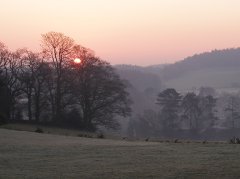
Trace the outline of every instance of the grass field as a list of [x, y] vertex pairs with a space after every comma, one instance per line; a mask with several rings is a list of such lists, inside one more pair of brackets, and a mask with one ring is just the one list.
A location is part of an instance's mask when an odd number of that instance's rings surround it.
[[206, 144], [198, 143], [166, 143], [138, 141], [131, 141], [104, 139], [88, 138], [47, 134], [41, 134], [32, 132], [18, 131], [4, 129], [0, 129], [0, 178], [60, 178], [124, 178], [191, 178], [209, 178], [213, 179], [218, 178], [240, 178], [240, 145], [228, 144], [218, 144], [210, 143]]

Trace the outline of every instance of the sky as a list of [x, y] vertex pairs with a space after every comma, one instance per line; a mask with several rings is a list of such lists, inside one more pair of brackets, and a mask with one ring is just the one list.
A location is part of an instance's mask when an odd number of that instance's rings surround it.
[[78, 43], [95, 51], [96, 55], [113, 64], [129, 64], [145, 66], [155, 64], [172, 63], [194, 54], [217, 49], [233, 48], [240, 47], [240, 0], [38, 0], [0, 0], [0, 41], [4, 43], [12, 50], [19, 48], [26, 47], [35, 51], [40, 51], [41, 35], [50, 31], [62, 32], [66, 35], [71, 37]]

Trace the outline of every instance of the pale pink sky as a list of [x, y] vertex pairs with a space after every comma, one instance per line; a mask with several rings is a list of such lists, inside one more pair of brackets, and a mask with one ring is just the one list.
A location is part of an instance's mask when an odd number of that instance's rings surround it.
[[61, 32], [73, 38], [76, 42], [81, 44], [94, 50], [97, 55], [113, 64], [120, 64], [124, 63], [142, 65], [169, 63], [182, 59], [193, 54], [211, 50], [235, 47], [240, 47], [240, 0], [0, 0], [0, 41], [4, 42], [10, 49], [14, 49], [22, 47], [27, 47], [33, 50], [38, 50], [41, 38], [41, 34], [51, 31]]

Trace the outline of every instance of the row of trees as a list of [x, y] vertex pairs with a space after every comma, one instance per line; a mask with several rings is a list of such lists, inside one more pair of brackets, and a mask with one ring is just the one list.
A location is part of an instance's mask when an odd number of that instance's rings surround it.
[[217, 95], [213, 88], [201, 88], [198, 94], [191, 92], [183, 94], [178, 93], [175, 89], [170, 88], [162, 91], [158, 95], [156, 101], [157, 106], [158, 110], [149, 109], [131, 119], [129, 125], [129, 134], [135, 136], [142, 135], [160, 135], [163, 133], [174, 133], [174, 131], [183, 131], [202, 132], [214, 129], [235, 129], [239, 128], [240, 120], [240, 96], [237, 94], [226, 94]]
[[[37, 122], [50, 122], [56, 124], [60, 124], [76, 126], [89, 130], [95, 130], [98, 126], [117, 127], [116, 116], [127, 116], [131, 113], [130, 102], [126, 88], [126, 83], [120, 79], [110, 64], [100, 59], [94, 55], [93, 51], [89, 49], [77, 44], [70, 38], [61, 33], [51, 32], [42, 35], [42, 52], [38, 53], [34, 53], [26, 49], [21, 49], [14, 52], [9, 51], [3, 43], [0, 44], [0, 114], [2, 123], [11, 120], [16, 120], [25, 119]], [[73, 63], [75, 58], [81, 59], [80, 63]]]
[[188, 93], [182, 97], [175, 89], [166, 89], [158, 95], [157, 102], [161, 109], [161, 115], [164, 128], [172, 129], [180, 127], [180, 121], [184, 121], [186, 125], [189, 129], [198, 129], [204, 126], [208, 128], [213, 127], [217, 118], [215, 114], [216, 99], [211, 95], [203, 96], [198, 96], [194, 93]]

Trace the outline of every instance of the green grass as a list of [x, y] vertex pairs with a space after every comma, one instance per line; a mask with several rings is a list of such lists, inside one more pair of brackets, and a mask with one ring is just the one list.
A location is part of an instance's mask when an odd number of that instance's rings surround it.
[[106, 139], [87, 138], [46, 134], [40, 134], [32, 132], [7, 130], [5, 129], [0, 129], [0, 178], [68, 178], [124, 178], [191, 178], [240, 178], [240, 145], [222, 144], [217, 144], [211, 143], [207, 144], [195, 143], [166, 143], [138, 141], [129, 141]]

